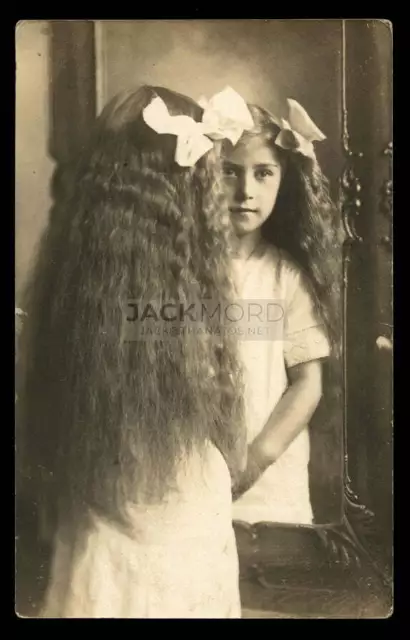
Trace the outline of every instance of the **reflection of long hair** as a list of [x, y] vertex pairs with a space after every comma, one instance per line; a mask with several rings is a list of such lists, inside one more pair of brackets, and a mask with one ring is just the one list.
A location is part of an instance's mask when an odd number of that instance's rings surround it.
[[27, 370], [24, 380], [24, 419], [31, 476], [41, 470], [67, 509], [79, 510], [90, 505], [109, 517], [122, 519], [127, 501], [158, 502], [174, 487], [179, 464], [195, 449], [201, 452], [210, 440], [221, 450], [233, 475], [237, 471], [243, 434], [241, 397], [234, 345], [222, 336], [218, 342], [208, 332], [182, 333], [171, 338], [128, 342], [123, 339], [124, 305], [130, 298], [171, 302], [199, 300], [206, 297], [229, 302], [231, 289], [227, 260], [229, 225], [220, 183], [218, 146], [207, 154], [192, 168], [181, 168], [174, 162], [175, 136], [155, 134], [143, 121], [141, 111], [155, 95], [160, 95], [172, 115], [185, 114], [199, 121], [203, 110], [189, 99], [161, 88], [144, 87], [115, 98], [100, 115], [88, 149], [83, 153], [69, 191], [52, 213], [27, 293], [28, 326], [24, 343]]
[[[343, 232], [338, 209], [333, 203], [329, 194], [328, 183], [317, 162], [300, 154], [285, 150], [273, 144], [280, 130], [274, 118], [266, 111], [258, 106], [249, 105], [255, 125], [254, 130], [244, 135], [241, 141], [246, 141], [246, 136], [260, 135], [282, 160], [284, 171], [273, 213], [262, 227], [263, 236], [278, 248], [284, 250], [307, 276], [319, 320], [324, 323], [331, 343], [331, 356], [324, 364], [324, 392], [322, 401], [311, 422], [313, 435], [317, 425], [321, 433], [318, 448], [313, 441], [312, 456], [318, 455], [317, 468], [321, 469], [327, 483], [325, 490], [334, 492], [323, 500], [323, 494], [317, 501], [316, 514], [326, 504], [334, 503], [336, 497], [335, 510], [340, 503], [340, 491], [331, 487], [341, 482], [341, 435], [342, 397], [341, 327], [342, 309], [341, 301]], [[336, 471], [333, 479], [328, 475]]]
[[277, 247], [286, 251], [305, 273], [308, 277], [319, 316], [325, 324], [334, 349], [340, 344], [340, 320], [341, 252], [342, 229], [338, 210], [333, 204], [329, 194], [328, 183], [317, 162], [300, 154], [284, 150], [273, 143], [280, 130], [273, 118], [265, 110], [255, 106], [249, 106], [256, 126], [251, 135], [262, 135], [268, 144], [272, 145], [283, 160], [284, 168], [283, 176], [273, 214], [267, 220], [262, 230], [265, 237]]

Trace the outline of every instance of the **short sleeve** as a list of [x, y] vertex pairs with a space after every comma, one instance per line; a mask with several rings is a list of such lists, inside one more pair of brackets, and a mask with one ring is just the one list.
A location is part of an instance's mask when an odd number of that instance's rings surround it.
[[306, 280], [300, 271], [296, 269], [288, 270], [286, 292], [286, 299], [284, 325], [284, 355], [286, 366], [290, 367], [310, 361], [327, 357], [330, 353], [330, 348], [324, 324], [320, 320], [315, 311], [313, 299]]

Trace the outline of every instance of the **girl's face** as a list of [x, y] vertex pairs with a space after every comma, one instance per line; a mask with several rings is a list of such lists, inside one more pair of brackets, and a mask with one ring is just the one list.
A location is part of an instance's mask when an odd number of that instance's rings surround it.
[[281, 181], [283, 170], [278, 154], [260, 137], [256, 136], [239, 143], [224, 159], [224, 177], [225, 191], [232, 220], [237, 235], [242, 236], [257, 230], [271, 214], [274, 208]]

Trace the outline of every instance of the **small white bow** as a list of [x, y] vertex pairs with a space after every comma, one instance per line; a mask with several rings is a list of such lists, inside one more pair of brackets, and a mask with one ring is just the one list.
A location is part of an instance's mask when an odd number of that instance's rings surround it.
[[315, 159], [315, 154], [313, 144], [314, 141], [323, 141], [326, 137], [315, 124], [311, 119], [303, 107], [296, 101], [288, 98], [289, 112], [288, 120], [284, 119], [281, 120], [282, 129], [275, 140], [275, 144], [285, 149], [300, 153], [309, 158]]
[[181, 167], [192, 167], [207, 152], [212, 148], [213, 144], [212, 140], [229, 139], [233, 145], [237, 143], [244, 130], [252, 129], [254, 125], [251, 115], [244, 99], [232, 89], [228, 87], [216, 95], [207, 102], [203, 97], [200, 103], [204, 110], [202, 121], [198, 123], [190, 117], [185, 115], [171, 116], [164, 101], [158, 95], [143, 111], [143, 117], [146, 124], [159, 134], [171, 134], [177, 137], [175, 160]]

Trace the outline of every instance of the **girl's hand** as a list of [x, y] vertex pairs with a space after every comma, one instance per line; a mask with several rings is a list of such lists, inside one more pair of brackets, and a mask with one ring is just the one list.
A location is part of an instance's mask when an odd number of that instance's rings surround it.
[[267, 468], [271, 465], [273, 461], [267, 458], [263, 451], [258, 447], [256, 442], [254, 442], [248, 446], [247, 465], [238, 482], [233, 488], [232, 494], [234, 501], [238, 499], [255, 484]]

